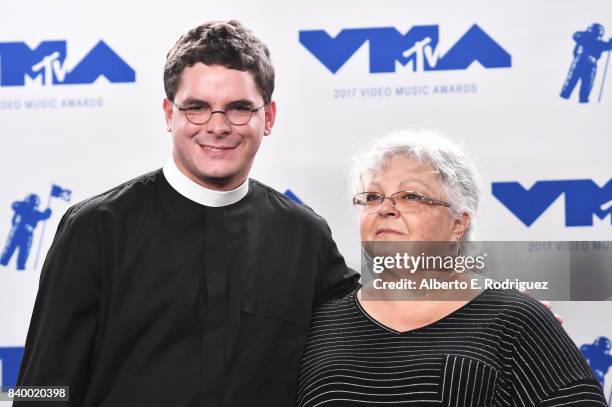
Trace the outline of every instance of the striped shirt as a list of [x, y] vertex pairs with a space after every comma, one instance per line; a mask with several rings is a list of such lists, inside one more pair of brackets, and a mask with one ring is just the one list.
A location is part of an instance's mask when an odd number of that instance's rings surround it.
[[297, 407], [331, 406], [485, 406], [581, 406], [607, 406], [602, 390], [583, 356], [549, 310], [537, 301], [515, 291], [487, 290], [466, 305], [440, 320], [421, 328], [405, 332], [399, 332], [382, 325], [368, 315], [356, 299], [356, 290], [343, 297], [326, 302], [313, 311], [311, 326], [300, 367], [297, 398]]

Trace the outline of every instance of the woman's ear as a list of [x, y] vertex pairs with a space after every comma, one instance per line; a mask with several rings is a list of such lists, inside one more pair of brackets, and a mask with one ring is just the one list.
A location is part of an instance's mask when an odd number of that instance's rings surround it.
[[466, 232], [469, 228], [471, 221], [471, 216], [467, 212], [463, 212], [458, 218], [455, 218], [453, 228], [453, 240], [461, 241], [464, 240]]

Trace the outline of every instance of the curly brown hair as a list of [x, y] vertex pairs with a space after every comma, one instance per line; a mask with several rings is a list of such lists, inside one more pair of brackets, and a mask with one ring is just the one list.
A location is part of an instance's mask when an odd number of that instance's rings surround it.
[[185, 67], [192, 66], [199, 62], [209, 65], [221, 65], [231, 69], [251, 72], [266, 104], [270, 103], [274, 87], [275, 72], [271, 61], [268, 47], [262, 42], [247, 28], [237, 21], [231, 20], [229, 21], [211, 21], [194, 28], [180, 37], [176, 43], [168, 53], [164, 69], [164, 85], [166, 96], [169, 100], [173, 101], [177, 91], [181, 75]]

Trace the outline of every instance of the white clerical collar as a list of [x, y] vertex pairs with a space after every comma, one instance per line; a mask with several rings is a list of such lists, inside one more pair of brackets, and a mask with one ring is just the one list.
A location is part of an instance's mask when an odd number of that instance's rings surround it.
[[229, 191], [217, 191], [206, 188], [193, 181], [180, 171], [172, 158], [163, 166], [163, 174], [170, 185], [179, 193], [185, 197], [199, 204], [211, 207], [220, 207], [230, 205], [239, 201], [247, 195], [248, 191], [248, 177], [240, 186], [233, 190]]

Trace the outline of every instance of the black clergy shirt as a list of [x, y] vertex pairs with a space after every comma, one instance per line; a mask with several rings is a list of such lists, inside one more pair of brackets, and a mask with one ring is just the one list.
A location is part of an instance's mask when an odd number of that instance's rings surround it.
[[[204, 206], [180, 194], [171, 185], [159, 169], [74, 206], [63, 217], [44, 264], [17, 385], [70, 386], [70, 406], [87, 407], [157, 406], [188, 407], [247, 406], [293, 406], [295, 399], [296, 376], [313, 305], [354, 288], [359, 275], [347, 267], [324, 220], [306, 207], [295, 203], [282, 194], [254, 180], [249, 181], [247, 194], [239, 201], [224, 207]], [[15, 406], [67, 405], [38, 402], [15, 402]]]

